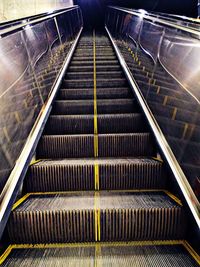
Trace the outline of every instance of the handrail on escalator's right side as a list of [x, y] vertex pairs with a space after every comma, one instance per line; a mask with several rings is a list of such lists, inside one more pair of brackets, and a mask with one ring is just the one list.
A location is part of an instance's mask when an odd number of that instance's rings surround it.
[[146, 117], [154, 135], [161, 150], [171, 170], [174, 175], [179, 186], [188, 205], [194, 217], [196, 224], [200, 230], [200, 204], [189, 183], [183, 171], [178, 162], [169, 145], [156, 120], [145, 99], [140, 91], [136, 82], [125, 61], [119, 49], [115, 43], [110, 32], [107, 27], [105, 27], [110, 39], [116, 53], [121, 66], [125, 74], [130, 86], [134, 93]]
[[151, 16], [145, 13], [146, 12], [140, 13], [136, 12], [131, 10], [127, 8], [123, 8], [114, 6], [108, 6], [108, 8], [109, 8], [120, 11], [125, 12], [132, 15], [143, 18], [150, 21], [154, 23], [157, 23], [168, 27], [175, 28], [184, 32], [186, 32], [193, 35], [194, 36], [198, 36], [196, 37], [200, 38], [200, 31], [195, 29], [180, 25], [178, 25], [172, 22], [166, 21], [166, 20], [154, 17]]

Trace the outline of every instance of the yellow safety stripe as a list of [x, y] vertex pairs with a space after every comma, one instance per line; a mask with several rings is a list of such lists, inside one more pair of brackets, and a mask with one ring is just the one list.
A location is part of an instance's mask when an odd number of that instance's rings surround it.
[[153, 159], [162, 163], [163, 163], [163, 160], [161, 158], [157, 157], [152, 157], [152, 159]]
[[33, 193], [28, 193], [21, 198], [13, 205], [12, 210], [13, 211], [15, 209], [26, 200], [29, 196], [33, 195]]
[[20, 117], [18, 112], [13, 113], [15, 114], [15, 117], [18, 123], [22, 122], [21, 121]]
[[[95, 30], [93, 30], [93, 66], [94, 70], [93, 72], [94, 78], [93, 76], [94, 82], [94, 157], [97, 158], [98, 158], [98, 131], [97, 112], [97, 90], [96, 71], [96, 45], [95, 34]], [[98, 202], [99, 200], [99, 193], [97, 192], [95, 192], [94, 201], [95, 221], [95, 241], [100, 241], [100, 211]], [[95, 188], [98, 192], [99, 188], [99, 167], [98, 162], [95, 162], [94, 169]]]
[[40, 159], [36, 160], [34, 159], [30, 162], [30, 166], [31, 166], [43, 160]]
[[99, 241], [101, 240], [100, 231], [100, 216], [99, 201], [99, 192], [96, 191], [95, 194], [94, 203], [95, 219], [95, 241]]
[[[94, 82], [94, 156], [97, 157], [98, 157], [98, 131], [97, 116], [97, 90], [96, 73], [96, 52], [95, 35], [95, 29], [93, 32], [93, 65], [94, 71], [93, 76]], [[97, 136], [96, 139], [95, 136], [96, 136]]]
[[183, 244], [185, 248], [196, 261], [200, 266], [200, 256], [198, 254], [191, 246], [187, 241], [183, 241]]
[[163, 105], [166, 105], [168, 100], [168, 96], [165, 96], [164, 98]]
[[[166, 194], [176, 202], [180, 205], [182, 206], [181, 200], [178, 199], [178, 198], [168, 191], [164, 189], [145, 189], [137, 190], [139, 189], [133, 190], [135, 189], [129, 190], [125, 189], [123, 190], [105, 190], [103, 191], [109, 192], [111, 191], [116, 193], [125, 192], [129, 193], [146, 192], [158, 192], [162, 193], [163, 192]], [[16, 209], [19, 205], [23, 203], [27, 198], [31, 196], [48, 195], [65, 194], [72, 194], [81, 192], [83, 191], [57, 191], [53, 192], [34, 192], [28, 193], [21, 198], [13, 205], [12, 210]], [[88, 193], [95, 193], [95, 191], [93, 190], [89, 190]], [[97, 191], [96, 193], [98, 193]], [[99, 194], [98, 195], [99, 197]], [[96, 196], [97, 198], [97, 195]], [[96, 200], [97, 202], [97, 199]]]
[[101, 247], [103, 246], [110, 247], [114, 246], [116, 247], [123, 246], [121, 247], [134, 246], [147, 246], [178, 245], [183, 245], [184, 247], [187, 251], [198, 264], [200, 264], [200, 258], [196, 251], [192, 248], [188, 242], [184, 240], [166, 240], [162, 241], [160, 240], [157, 240], [153, 241], [139, 241], [117, 242], [105, 242], [93, 243], [95, 242], [87, 243], [63, 243], [41, 244], [15, 244], [9, 245], [7, 249], [5, 251], [0, 257], [0, 264], [2, 264], [6, 259], [9, 255], [13, 249], [37, 249], [60, 248], [64, 248], [85, 247], [96, 247], [95, 256], [99, 256], [101, 253]]
[[185, 123], [184, 130], [183, 131], [182, 138], [183, 140], [186, 136], [187, 131], [189, 127], [189, 124], [187, 123]]
[[9, 143], [11, 142], [11, 140], [6, 127], [3, 127], [3, 132], [6, 138]]
[[175, 119], [177, 112], [177, 108], [175, 106], [172, 116], [172, 120], [176, 120]]
[[168, 191], [166, 189], [164, 192], [172, 199], [178, 204], [181, 206], [183, 206], [181, 200], [177, 197]]
[[100, 189], [99, 186], [99, 166], [97, 162], [95, 162], [94, 168], [95, 182], [95, 190], [99, 190]]

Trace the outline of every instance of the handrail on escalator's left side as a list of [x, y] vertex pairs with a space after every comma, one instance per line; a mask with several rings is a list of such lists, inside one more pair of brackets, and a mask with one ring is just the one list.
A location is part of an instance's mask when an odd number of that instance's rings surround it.
[[[36, 147], [49, 115], [52, 108], [52, 105], [63, 78], [68, 67], [77, 44], [83, 28], [82, 25], [72, 46], [54, 83], [48, 98], [46, 102], [42, 108], [27, 139], [22, 151], [6, 183], [0, 196], [0, 239], [2, 235], [10, 213], [23, 180], [31, 160], [35, 152]], [[35, 22], [41, 21], [41, 19]], [[52, 17], [51, 15], [47, 18]]]

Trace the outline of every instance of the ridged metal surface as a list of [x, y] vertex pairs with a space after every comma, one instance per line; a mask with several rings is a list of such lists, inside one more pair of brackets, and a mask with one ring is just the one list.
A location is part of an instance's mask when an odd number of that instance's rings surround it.
[[[38, 158], [69, 158], [94, 157], [94, 135], [86, 135], [43, 135], [38, 146], [37, 153]], [[98, 135], [98, 152], [99, 157], [124, 157], [133, 156], [154, 156], [154, 150], [150, 134], [148, 133], [137, 133], [129, 134], [123, 133], [125, 134], [102, 134]]]
[[[54, 114], [64, 115], [68, 115], [85, 114], [94, 114], [94, 101], [92, 100], [74, 100], [70, 101], [64, 100], [58, 100], [60, 101], [55, 101], [52, 112]], [[113, 113], [130, 113], [134, 112], [138, 110], [138, 106], [135, 100], [133, 99], [111, 99], [113, 100], [107, 99], [102, 100], [97, 103], [98, 114]]]
[[[44, 159], [30, 167], [26, 177], [25, 188], [26, 192], [41, 192], [34, 195], [30, 195], [25, 201], [12, 211], [7, 230], [13, 243], [50, 243], [112, 241], [152, 240], [179, 239], [184, 238], [187, 224], [183, 208], [165, 193], [155, 189], [164, 189], [166, 185], [166, 174], [162, 163], [150, 157], [156, 156], [156, 149], [147, 125], [120, 69], [118, 62], [112, 54], [112, 50], [108, 38], [101, 36], [96, 36], [97, 104], [97, 132], [95, 141], [98, 146], [98, 157], [94, 158], [94, 114], [93, 41], [90, 36], [84, 36], [81, 40], [56, 100], [43, 135], [37, 149], [37, 158]], [[3, 266], [105, 266], [155, 266], [159, 267], [172, 266], [197, 266], [193, 260], [182, 246], [148, 246], [144, 244], [135, 246], [114, 246], [97, 243], [88, 247], [49, 248], [13, 250]], [[139, 67], [140, 71], [135, 70], [136, 76], [143, 83], [149, 79], [140, 75], [143, 68]], [[42, 193], [42, 192], [65, 192], [61, 193]], [[99, 191], [95, 191], [97, 187], [97, 180]], [[170, 87], [167, 80], [166, 85]]]
[[67, 267], [78, 266], [82, 267], [89, 266], [122, 266], [127, 267], [131, 266], [138, 267], [197, 267], [199, 266], [185, 249], [182, 245], [143, 245], [133, 246], [129, 245], [125, 246], [121, 245], [104, 245], [100, 244], [97, 249], [95, 245], [83, 247], [79, 246], [62, 248], [20, 249], [14, 249], [9, 256], [7, 260], [3, 263], [2, 267], [23, 267], [30, 266], [35, 267], [42, 266], [47, 267], [52, 266]]
[[[94, 89], [92, 88], [88, 89], [61, 89], [59, 92], [58, 98], [64, 100], [89, 99], [94, 99]], [[123, 88], [99, 88], [97, 92], [97, 99], [119, 99], [132, 97], [132, 95], [129, 89], [125, 87], [121, 87]]]
[[165, 176], [162, 169], [162, 165], [160, 162], [150, 159], [122, 159], [107, 159], [97, 160], [93, 159], [65, 160], [45, 160], [31, 166], [26, 178], [26, 191], [31, 192], [60, 191], [91, 190], [95, 190], [95, 170], [94, 170], [96, 163], [99, 167], [99, 181], [100, 189], [106, 190], [121, 189], [143, 189], [141, 188], [151, 189], [164, 188], [165, 184]]
[[183, 238], [185, 223], [185, 219], [183, 213], [182, 208], [171, 199], [164, 193], [148, 193], [142, 192], [134, 193], [100, 192], [98, 196], [91, 192], [73, 193], [64, 194], [31, 196], [12, 212], [8, 225], [8, 230], [10, 238], [17, 243], [45, 243], [94, 241], [95, 233], [95, 223], [96, 211], [99, 210], [100, 214], [100, 241], [148, 240], [163, 239], [169, 239], [173, 238], [178, 239]]
[[[45, 133], [48, 134], [90, 134], [94, 133], [94, 115], [58, 115], [56, 116], [50, 116], [50, 117], [45, 128]], [[98, 133], [116, 133], [141, 132], [146, 130], [146, 126], [142, 120], [142, 115], [137, 113], [135, 114], [111, 114], [99, 115], [97, 116], [98, 128]]]
[[[64, 87], [75, 88], [93, 88], [93, 79], [87, 79], [83, 80], [65, 80], [63, 81], [63, 85]], [[127, 82], [125, 78], [124, 79], [120, 78], [118, 79], [98, 79], [97, 83], [97, 87], [104, 87], [102, 88], [109, 87], [115, 87], [119, 86], [120, 87], [127, 86]]]

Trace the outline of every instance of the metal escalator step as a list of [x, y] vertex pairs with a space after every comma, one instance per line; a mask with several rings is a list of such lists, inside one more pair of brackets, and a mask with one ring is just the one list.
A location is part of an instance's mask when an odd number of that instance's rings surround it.
[[[76, 51], [74, 54], [75, 59], [77, 57], [84, 58], [82, 57], [87, 57], [92, 58], [93, 56], [93, 49], [88, 49], [90, 50]], [[99, 57], [114, 57], [112, 56], [116, 57], [116, 54], [111, 50], [107, 50], [103, 51], [96, 51], [96, 55], [97, 59]]]
[[31, 165], [25, 179], [25, 187], [28, 192], [47, 192], [66, 191], [89, 190], [95, 190], [95, 165], [98, 165], [99, 171], [99, 186], [100, 190], [150, 189], [163, 189], [165, 186], [165, 176], [162, 167], [162, 163], [152, 159], [146, 158], [122, 158], [118, 159], [79, 159], [65, 160], [67, 159], [59, 160], [43, 160], [33, 165]]
[[[47, 123], [45, 127], [45, 134], [94, 134], [94, 115], [51, 115], [49, 118]], [[144, 122], [142, 114], [135, 113], [133, 114], [105, 114], [97, 116], [98, 128], [98, 133], [123, 133], [140, 132], [144, 132], [147, 128]]]
[[[37, 158], [65, 158], [94, 157], [94, 135], [43, 135], [39, 143], [37, 150]], [[150, 134], [148, 133], [130, 133], [126, 134], [98, 134], [98, 153], [99, 157], [119, 157], [142, 156], [154, 156], [155, 151], [154, 150]]]
[[[53, 107], [52, 114], [66, 115], [87, 114], [94, 114], [94, 101], [92, 100], [57, 100], [56, 102], [55, 100]], [[138, 107], [137, 103], [135, 99], [102, 99], [99, 101], [97, 101], [97, 104], [98, 114], [113, 113], [132, 113], [137, 111]]]
[[[172, 199], [164, 192], [103, 192], [98, 193], [90, 192], [76, 192], [45, 194], [32, 194], [20, 205], [16, 209], [12, 211], [7, 228], [10, 239], [15, 243], [49, 243], [72, 242], [94, 242], [97, 231], [100, 241], [118, 241], [170, 239], [182, 239], [185, 234], [186, 221], [182, 207]], [[99, 219], [97, 224], [97, 210]]]
[[[70, 62], [70, 66], [86, 66], [90, 65], [88, 66], [93, 66], [94, 63], [92, 59], [91, 60], [83, 61], [77, 59], [75, 60], [72, 59], [71, 64]], [[97, 66], [100, 65], [98, 66], [103, 65], [114, 65], [119, 64], [118, 60], [116, 59], [109, 60], [101, 59], [103, 60], [98, 60], [98, 62], [96, 62]]]
[[[94, 99], [94, 89], [92, 88], [90, 89], [60, 89], [58, 93], [57, 99], [64, 100], [69, 100], [80, 99], [78, 100], [87, 99]], [[129, 98], [133, 97], [131, 92], [129, 88], [125, 87], [121, 87], [123, 88], [98, 88], [97, 93], [97, 99], [111, 99]]]
[[[70, 79], [74, 80], [75, 79], [90, 79], [92, 78], [94, 74], [93, 71], [89, 72], [88, 71], [86, 72], [67, 72], [66, 76], [65, 78], [70, 80]], [[96, 76], [98, 81], [99, 78], [105, 78], [105, 79], [109, 77], [110, 78], [123, 78], [124, 76], [123, 72], [121, 71], [97, 71]]]
[[[93, 72], [94, 70], [94, 66], [92, 65], [90, 66], [70, 66], [68, 70], [71, 72], [87, 72], [85, 71]], [[121, 70], [121, 69], [120, 65], [116, 64], [117, 65], [112, 65], [106, 64], [108, 65], [104, 65], [96, 66], [97, 71], [117, 71]]]
[[160, 244], [156, 244], [156, 242], [148, 242], [148, 244], [141, 242], [120, 243], [110, 244], [104, 244], [98, 243], [98, 246], [92, 243], [87, 244], [86, 246], [79, 244], [64, 244], [48, 247], [48, 245], [42, 248], [38, 248], [38, 245], [19, 249], [15, 248], [11, 251], [1, 267], [27, 267], [30, 263], [32, 267], [45, 266], [59, 266], [63, 267], [66, 266], [70, 267], [77, 266], [81, 267], [90, 266], [109, 266], [122, 267], [120, 266], [128, 267], [132, 266], [139, 267], [156, 267], [154, 266], [165, 267], [169, 266], [178, 267], [198, 267], [199, 265], [181, 243], [179, 244], [175, 241], [168, 244], [160, 242]]
[[[114, 78], [116, 79], [113, 78], [109, 79], [98, 79], [97, 82], [97, 87], [104, 87], [102, 88], [109, 87], [107, 88], [114, 87], [122, 87], [127, 86], [127, 80], [124, 78], [118, 78], [120, 79]], [[68, 88], [94, 88], [94, 83], [93, 79], [87, 79], [83, 80], [64, 80], [63, 83], [63, 87]]]
[[[111, 60], [115, 60], [116, 59], [116, 55], [112, 55], [108, 56], [103, 55], [101, 56], [102, 55], [97, 55], [95, 59], [96, 59], [96, 62], [103, 60], [107, 61], [107, 62]], [[89, 56], [81, 56], [83, 57], [77, 56], [73, 56], [73, 59], [71, 60], [78, 61], [89, 61], [93, 60], [93, 55]]]

